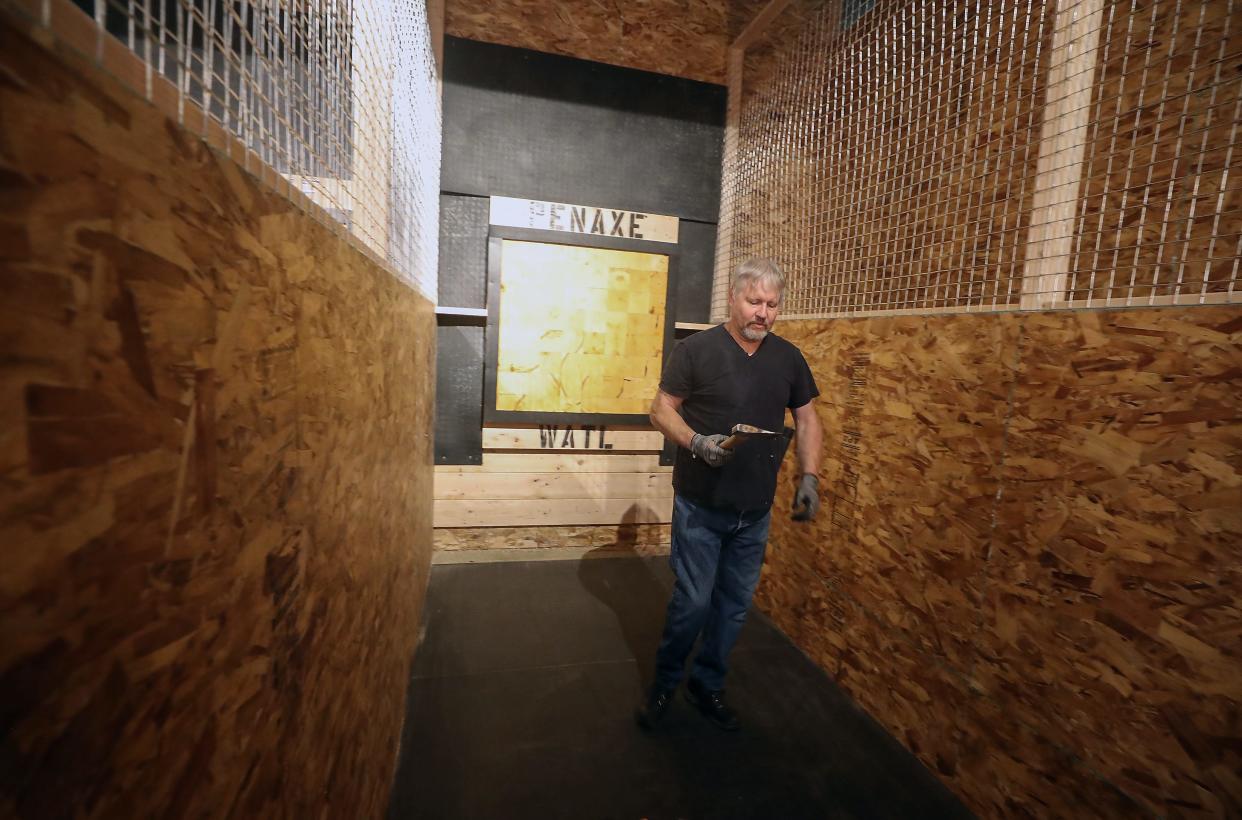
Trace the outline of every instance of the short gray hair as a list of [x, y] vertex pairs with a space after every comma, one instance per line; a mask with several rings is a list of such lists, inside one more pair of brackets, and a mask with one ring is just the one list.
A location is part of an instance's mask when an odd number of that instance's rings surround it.
[[786, 282], [785, 274], [777, 263], [771, 259], [762, 257], [754, 257], [745, 261], [737, 268], [732, 281], [730, 291], [731, 295], [737, 295], [753, 284], [763, 284], [777, 291], [778, 295], [782, 295]]

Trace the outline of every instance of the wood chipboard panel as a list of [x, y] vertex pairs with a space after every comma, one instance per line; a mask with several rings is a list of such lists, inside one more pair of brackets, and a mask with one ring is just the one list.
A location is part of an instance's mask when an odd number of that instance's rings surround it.
[[1237, 631], [1242, 605], [1242, 438], [1242, 311], [1236, 308], [1033, 315], [1025, 318], [997, 523], [985, 606], [977, 680], [1013, 714], [1061, 716], [1054, 738], [1079, 752], [1083, 763], [1160, 815], [1196, 804], [1209, 814], [1237, 814], [1242, 808], [1235, 775], [1242, 770], [1242, 754], [1228, 738], [1239, 736], [1238, 714], [1242, 699], [1242, 635]]
[[[1239, 813], [1237, 719], [1242, 698], [1242, 650], [1236, 628], [1242, 552], [1242, 310], [1224, 307], [785, 322], [780, 331], [804, 349], [823, 394], [818, 406], [825, 425], [824, 509], [812, 528], [774, 517], [772, 543], [758, 597], [761, 607], [869, 711], [982, 815], [1169, 814], [1191, 809], [1214, 817]], [[793, 484], [781, 482], [776, 508], [788, 510]]]
[[453, 0], [445, 5], [446, 33], [451, 36], [536, 50], [719, 84], [725, 83], [726, 47], [767, 0], [674, 2], [667, 0], [637, 4], [619, 5], [590, 4], [552, 5], [474, 0]]
[[6, 20], [0, 23], [0, 268], [3, 353], [0, 358], [0, 542], [11, 548], [0, 575], [0, 669], [7, 715], [0, 813], [6, 816], [186, 817], [228, 813], [244, 817], [380, 816], [384, 810], [404, 709], [403, 694], [418, 628], [431, 551], [431, 422], [435, 351], [433, 306], [342, 239], [128, 92], [91, 62], [35, 45]]

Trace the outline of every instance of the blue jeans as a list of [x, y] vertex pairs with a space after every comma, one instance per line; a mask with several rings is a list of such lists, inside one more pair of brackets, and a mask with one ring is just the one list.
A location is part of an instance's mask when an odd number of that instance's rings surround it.
[[675, 576], [675, 587], [667, 609], [665, 625], [656, 660], [655, 687], [665, 690], [675, 689], [682, 677], [686, 659], [700, 633], [704, 638], [690, 676], [711, 692], [723, 688], [728, 655], [740, 633], [760, 575], [770, 525], [770, 509], [742, 513], [701, 506], [677, 494], [672, 515], [670, 564]]

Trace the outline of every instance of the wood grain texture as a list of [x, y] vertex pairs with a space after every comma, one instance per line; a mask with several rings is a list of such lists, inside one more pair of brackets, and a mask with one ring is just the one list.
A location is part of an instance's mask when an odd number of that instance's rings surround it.
[[643, 496], [614, 498], [554, 499], [529, 498], [501, 500], [479, 499], [439, 499], [434, 501], [433, 514], [435, 527], [606, 525], [619, 525], [623, 523], [669, 523], [672, 515], [672, 493], [658, 492]]
[[734, 3], [721, 0], [647, 0], [623, 4], [551, 4], [519, 0], [488, 2], [481, 0], [448, 0], [445, 6], [447, 35], [536, 50], [723, 85], [727, 47], [767, 0], [743, 0]]
[[380, 816], [387, 798], [430, 558], [434, 320], [430, 304], [343, 240], [82, 59], [34, 44], [5, 17], [0, 23], [0, 316], [0, 542], [8, 547], [0, 578], [0, 689], [4, 694], [0, 815], [17, 817]]
[[[1242, 310], [1216, 307], [786, 322], [779, 329], [806, 352], [819, 384], [825, 429], [824, 507], [812, 528], [774, 516], [772, 544], [758, 598], [760, 606], [867, 709], [983, 816], [1234, 816], [1242, 807], [1238, 785], [1242, 655], [1238, 594], [1242, 556]], [[776, 506], [787, 511], [793, 486], [782, 480]]]
[[[660, 467], [657, 453], [632, 454], [623, 451], [561, 452], [554, 450], [529, 450], [507, 453], [488, 450], [481, 465], [435, 467], [435, 550], [506, 550], [572, 547], [634, 549], [645, 555], [667, 550], [673, 493], [671, 467]], [[660, 436], [650, 431], [619, 430], [616, 435]], [[512, 432], [538, 434], [538, 430], [508, 430]]]
[[545, 472], [502, 474], [481, 478], [478, 474], [442, 472], [437, 470], [434, 477], [434, 499], [454, 500], [474, 498], [479, 500], [544, 499], [599, 499], [611, 497], [671, 497], [673, 493], [669, 472], [631, 473], [567, 473]]
[[612, 526], [546, 526], [437, 528], [434, 532], [435, 551], [506, 549], [531, 549], [577, 547], [582, 548], [615, 548], [619, 550], [632, 550], [642, 554], [658, 554], [666, 551], [670, 540], [670, 525], [629, 523]]

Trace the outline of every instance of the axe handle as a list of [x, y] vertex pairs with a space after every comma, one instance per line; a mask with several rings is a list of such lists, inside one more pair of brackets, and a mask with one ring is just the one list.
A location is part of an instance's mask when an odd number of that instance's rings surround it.
[[723, 449], [731, 450], [746, 439], [751, 437], [764, 438], [775, 438], [781, 434], [764, 431], [754, 431], [748, 432], [744, 431], [734, 433], [729, 436], [718, 445]]

